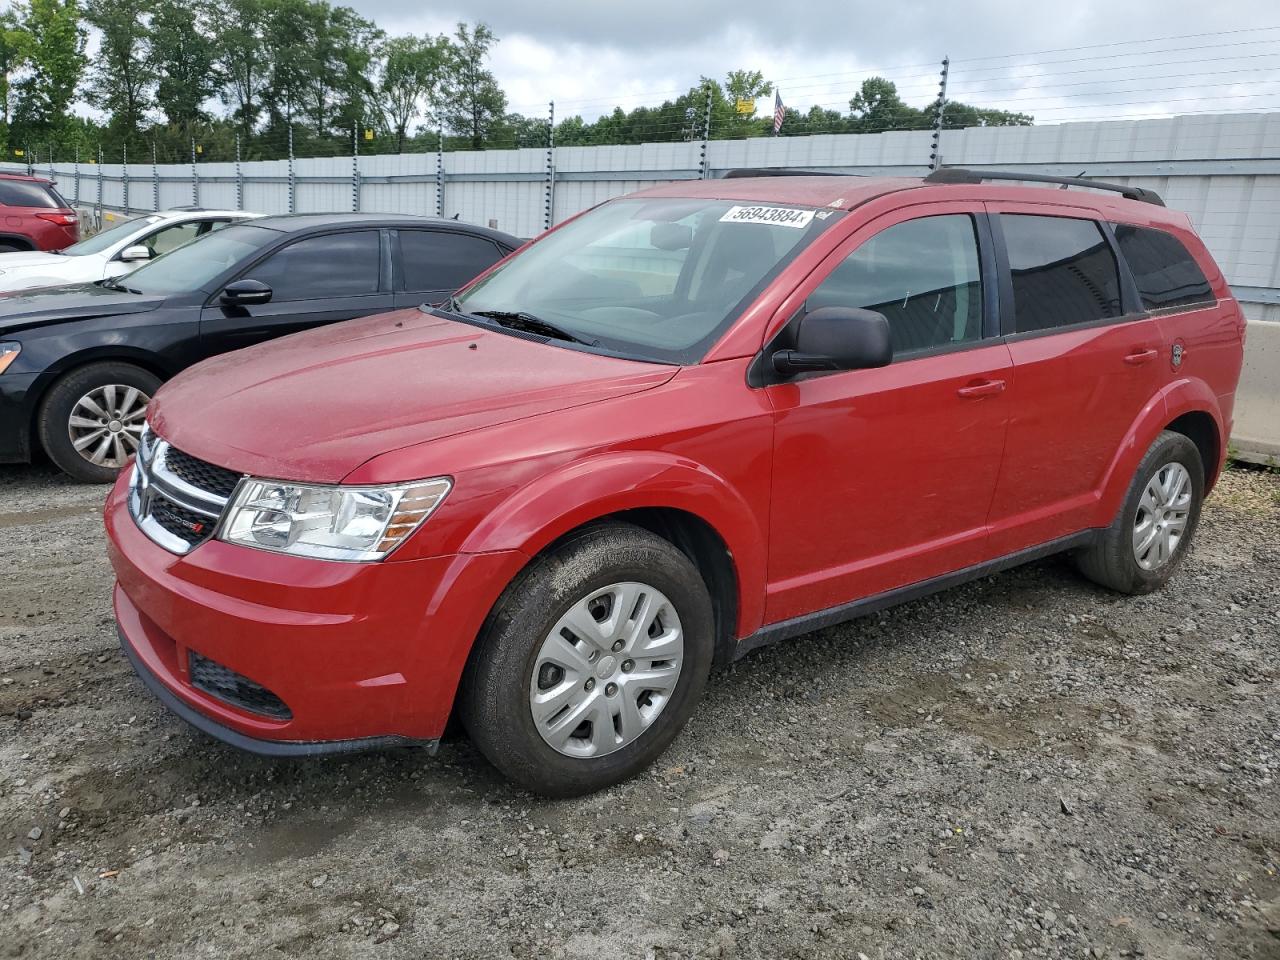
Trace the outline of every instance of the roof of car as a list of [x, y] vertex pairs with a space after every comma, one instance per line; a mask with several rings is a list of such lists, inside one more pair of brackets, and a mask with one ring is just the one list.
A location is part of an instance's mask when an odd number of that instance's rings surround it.
[[449, 219], [408, 214], [364, 213], [309, 213], [266, 216], [255, 221], [255, 225], [283, 232], [300, 232], [319, 228], [344, 225], [356, 225], [372, 227], [425, 226], [447, 228], [487, 237], [507, 245], [519, 246], [523, 241], [506, 233], [477, 225]]
[[984, 201], [1035, 202], [1077, 207], [1100, 216], [1130, 217], [1138, 213], [1143, 222], [1187, 226], [1186, 215], [1174, 209], [1113, 194], [1045, 185], [1013, 184], [1006, 182], [978, 183], [931, 183], [920, 177], [871, 177], [817, 174], [813, 175], [786, 175], [737, 176], [730, 178], [680, 181], [662, 184], [631, 195], [641, 197], [681, 197], [796, 205], [851, 210], [879, 197], [895, 193], [910, 191], [922, 201], [956, 199]]
[[0, 172], [0, 179], [18, 180], [30, 182], [37, 182], [51, 185], [53, 181], [47, 177], [6, 172]]

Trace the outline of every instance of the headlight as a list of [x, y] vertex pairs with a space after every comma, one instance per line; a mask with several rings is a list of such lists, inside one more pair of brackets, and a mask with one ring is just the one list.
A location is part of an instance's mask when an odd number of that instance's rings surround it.
[[307, 485], [249, 478], [241, 482], [218, 537], [224, 541], [287, 554], [345, 561], [372, 561], [382, 559], [404, 541], [440, 504], [453, 485], [449, 478], [437, 478], [396, 486], [360, 487]]
[[17, 358], [21, 351], [21, 344], [14, 342], [0, 342], [0, 374], [4, 373], [11, 363]]

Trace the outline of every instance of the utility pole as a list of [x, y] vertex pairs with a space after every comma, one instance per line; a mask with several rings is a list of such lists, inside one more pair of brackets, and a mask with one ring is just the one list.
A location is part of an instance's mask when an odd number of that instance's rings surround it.
[[74, 183], [74, 206], [79, 206], [80, 200], [80, 180], [79, 157], [79, 144], [77, 143], [74, 149], [73, 171]]
[[103, 152], [101, 144], [98, 149], [97, 166], [97, 183], [95, 207], [95, 216], [98, 222], [99, 228], [101, 228], [102, 202], [103, 196]]
[[554, 220], [554, 199], [555, 177], [554, 157], [555, 141], [555, 106], [553, 100], [549, 104], [549, 119], [546, 160], [544, 211], [544, 230], [550, 229]]
[[294, 166], [294, 137], [291, 119], [288, 125], [288, 164], [287, 168], [288, 186], [288, 213], [292, 214], [296, 212], [296, 180]]
[[712, 102], [712, 87], [708, 82], [706, 92], [705, 110], [700, 155], [700, 179], [708, 179], [710, 172], [708, 149], [708, 143], [710, 138]]
[[197, 166], [197, 159], [196, 144], [193, 136], [190, 143], [191, 155], [192, 195], [192, 205], [196, 207], [200, 207], [200, 201], [199, 178]]
[[128, 217], [130, 213], [130, 197], [127, 146], [127, 142], [122, 145], [122, 202], [124, 215]]
[[360, 191], [359, 148], [359, 137], [361, 124], [357, 123], [353, 128], [352, 175], [352, 212], [360, 212]]
[[931, 143], [930, 164], [930, 170], [937, 170], [941, 166], [942, 158], [940, 147], [940, 141], [946, 104], [946, 96], [949, 68], [949, 57], [944, 57], [941, 65], [939, 94], [937, 99]]
[[442, 126], [438, 126], [438, 141], [436, 171], [436, 216], [443, 218], [444, 214], [444, 139]]
[[241, 164], [241, 142], [239, 133], [237, 133], [235, 139], [235, 171], [236, 193], [236, 210], [244, 210], [243, 197], [243, 180]]
[[158, 169], [157, 146], [155, 140], [153, 140], [152, 149], [152, 181], [153, 209], [158, 212], [160, 209], [160, 182]]

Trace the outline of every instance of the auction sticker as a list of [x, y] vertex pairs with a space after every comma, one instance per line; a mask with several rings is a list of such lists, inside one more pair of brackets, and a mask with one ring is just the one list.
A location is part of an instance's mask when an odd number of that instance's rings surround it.
[[803, 228], [809, 224], [814, 216], [814, 211], [782, 207], [760, 206], [733, 206], [720, 218], [721, 222], [764, 224]]

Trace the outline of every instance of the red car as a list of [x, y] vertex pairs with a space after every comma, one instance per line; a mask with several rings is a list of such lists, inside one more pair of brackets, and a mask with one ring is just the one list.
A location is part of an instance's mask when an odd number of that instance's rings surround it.
[[0, 254], [22, 251], [53, 251], [60, 250], [78, 241], [80, 234], [79, 218], [48, 178], [0, 173]]
[[1107, 193], [1003, 184], [1017, 176], [949, 170], [921, 179], [751, 175], [665, 185], [600, 205], [537, 239], [440, 306], [408, 309], [307, 332], [203, 362], [162, 387], [149, 409], [150, 428], [136, 464], [124, 471], [105, 505], [122, 646], [144, 681], [180, 716], [224, 741], [267, 755], [310, 755], [410, 741], [435, 746], [454, 712], [484, 754], [511, 779], [548, 795], [582, 794], [633, 776], [661, 754], [689, 718], [714, 662], [1054, 552], [1073, 551], [1085, 576], [1126, 594], [1162, 587], [1189, 549], [1204, 498], [1222, 469], [1242, 355], [1243, 314], [1186, 217], [1141, 189], [1094, 183]]

